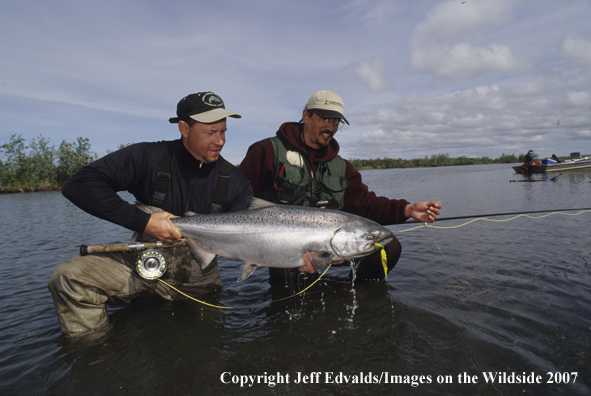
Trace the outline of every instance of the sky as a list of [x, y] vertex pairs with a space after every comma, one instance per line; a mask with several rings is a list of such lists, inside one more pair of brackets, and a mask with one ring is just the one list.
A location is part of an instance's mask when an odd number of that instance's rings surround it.
[[41, 136], [57, 147], [64, 140], [73, 144], [79, 136], [90, 140], [91, 150], [101, 156], [123, 144], [180, 138], [177, 126], [167, 121], [175, 115], [177, 102], [188, 93], [212, 91], [221, 96], [229, 110], [242, 114], [242, 119], [228, 119], [227, 141], [221, 155], [238, 165], [251, 143], [274, 135], [283, 122], [300, 120], [305, 103], [315, 91], [328, 89], [341, 95], [350, 124], [336, 134], [343, 158], [420, 158], [440, 155], [496, 158], [502, 154], [524, 154], [532, 148], [540, 156], [567, 156], [571, 152], [591, 153], [591, 0], [438, 0], [239, 1], [116, 0], [88, 1], [2, 0], [0, 10], [0, 144], [8, 143], [12, 135], [21, 135], [27, 143]]

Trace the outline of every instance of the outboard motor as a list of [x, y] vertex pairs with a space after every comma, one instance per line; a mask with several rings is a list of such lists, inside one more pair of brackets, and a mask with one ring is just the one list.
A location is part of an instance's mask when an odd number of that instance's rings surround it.
[[524, 162], [523, 165], [527, 165], [530, 164], [533, 159], [534, 155], [534, 150], [529, 150], [527, 154], [526, 154], [524, 158]]

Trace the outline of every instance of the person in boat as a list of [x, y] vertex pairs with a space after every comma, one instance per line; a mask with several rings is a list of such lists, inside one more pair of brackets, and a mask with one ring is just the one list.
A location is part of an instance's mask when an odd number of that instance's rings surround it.
[[[363, 183], [361, 175], [349, 162], [338, 155], [339, 145], [333, 137], [343, 125], [349, 123], [344, 114], [344, 105], [340, 95], [324, 89], [313, 94], [306, 103], [300, 122], [289, 122], [282, 124], [274, 137], [259, 141], [251, 145], [239, 167], [250, 180], [256, 196], [276, 203], [336, 209], [364, 217], [385, 225], [402, 223], [411, 218], [421, 222], [434, 222], [440, 213], [441, 203], [437, 201], [421, 201], [412, 204], [404, 199], [392, 199], [378, 196]], [[385, 277], [380, 251], [360, 260], [355, 277], [356, 281], [378, 280]], [[401, 253], [401, 243], [396, 238], [385, 247], [388, 260], [387, 271], [391, 271], [398, 261]], [[290, 270], [270, 268], [271, 277], [278, 280], [286, 279], [285, 272]], [[311, 264], [309, 253], [303, 258], [307, 265], [299, 270], [311, 273], [315, 272]]]
[[[221, 97], [211, 92], [201, 92], [185, 96], [177, 105], [177, 116], [168, 121], [179, 126], [180, 138], [172, 141], [149, 142], [134, 144], [103, 157], [83, 168], [70, 178], [63, 189], [63, 195], [81, 209], [95, 216], [170, 244], [182, 236], [169, 219], [174, 215], [183, 215], [187, 210], [199, 214], [242, 210], [249, 206], [253, 193], [249, 180], [235, 167], [219, 155], [226, 141], [226, 117], [241, 118], [239, 114], [227, 111]], [[117, 252], [74, 257], [64, 262], [54, 271], [49, 284], [62, 332], [69, 334], [82, 333], [106, 327], [109, 323], [106, 305], [124, 305], [145, 294], [156, 295], [168, 300], [180, 298], [178, 294], [157, 282], [145, 280], [134, 271], [138, 252]], [[169, 267], [161, 279], [187, 294], [199, 295], [220, 289], [222, 285], [216, 260], [203, 270], [186, 246], [165, 249]], [[161, 208], [164, 212], [148, 215], [118, 196], [117, 191], [128, 191], [140, 202]]]

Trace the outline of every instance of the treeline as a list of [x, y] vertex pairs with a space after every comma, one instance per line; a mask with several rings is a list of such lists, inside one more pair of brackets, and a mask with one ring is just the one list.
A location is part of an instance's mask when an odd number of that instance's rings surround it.
[[404, 160], [406, 159], [393, 159], [388, 157], [373, 159], [353, 159], [349, 160], [356, 169], [378, 169], [401, 168], [432, 167], [468, 165], [506, 163], [516, 163], [523, 162], [525, 154], [517, 156], [513, 154], [503, 154], [499, 157], [494, 159], [487, 157], [475, 158], [471, 158], [464, 156], [453, 158], [449, 157], [449, 154], [437, 154], [430, 157], [426, 156], [423, 158]]
[[[88, 138], [79, 137], [72, 143], [62, 141], [58, 148], [50, 144], [49, 140], [40, 135], [27, 145], [21, 135], [12, 135], [9, 142], [0, 146], [0, 178], [0, 192], [39, 191], [60, 189], [71, 176], [84, 166], [99, 158], [98, 155], [90, 150], [91, 146]], [[504, 163], [518, 163], [523, 162], [525, 155], [503, 154], [499, 158], [492, 159], [488, 157], [470, 158], [464, 156], [452, 158], [447, 154], [439, 154], [417, 159], [393, 159], [388, 157], [373, 159], [355, 159], [349, 160], [356, 169], [376, 169], [430, 167]], [[119, 149], [127, 145], [119, 145]]]
[[12, 135], [9, 142], [0, 146], [0, 150], [3, 154], [0, 159], [0, 192], [42, 191], [60, 189], [73, 174], [82, 167], [97, 159], [98, 155], [90, 151], [91, 146], [88, 138], [79, 137], [72, 144], [63, 140], [57, 149], [46, 139], [41, 134], [27, 145], [21, 135]]

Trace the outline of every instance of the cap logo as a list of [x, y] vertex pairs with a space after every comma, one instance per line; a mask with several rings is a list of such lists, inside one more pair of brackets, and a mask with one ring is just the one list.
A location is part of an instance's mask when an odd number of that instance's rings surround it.
[[221, 98], [220, 97], [213, 93], [206, 93], [203, 97], [203, 102], [208, 105], [211, 106], [217, 107], [224, 106], [224, 104]]
[[342, 103], [334, 101], [329, 100], [325, 100], [325, 105], [334, 105], [341, 108], [344, 108], [344, 105]]

